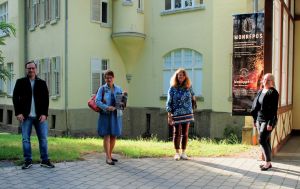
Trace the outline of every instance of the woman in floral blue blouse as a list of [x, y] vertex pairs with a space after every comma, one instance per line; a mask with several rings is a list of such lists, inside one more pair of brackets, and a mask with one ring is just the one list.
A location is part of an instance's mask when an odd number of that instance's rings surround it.
[[[185, 152], [187, 144], [188, 138], [188, 133], [190, 122], [194, 121], [193, 111], [192, 104], [192, 98], [195, 98], [194, 93], [191, 86], [191, 82], [188, 76], [186, 71], [183, 69], [178, 69], [171, 78], [170, 83], [170, 88], [168, 92], [168, 96], [166, 105], [166, 109], [168, 113], [168, 124], [173, 127], [173, 140], [176, 153], [174, 157], [175, 160], [181, 160], [179, 159], [187, 160], [188, 158]], [[181, 149], [182, 151], [180, 155], [180, 141], [181, 143]]]

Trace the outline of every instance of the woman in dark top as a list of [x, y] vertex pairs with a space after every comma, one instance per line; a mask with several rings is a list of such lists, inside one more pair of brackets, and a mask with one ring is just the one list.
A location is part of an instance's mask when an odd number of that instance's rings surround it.
[[279, 94], [275, 88], [274, 76], [269, 73], [264, 75], [262, 82], [264, 88], [258, 92], [253, 102], [251, 111], [254, 121], [254, 125], [257, 129], [259, 134], [259, 142], [261, 146], [261, 149], [265, 159], [265, 163], [260, 165], [261, 171], [265, 171], [272, 167], [271, 160], [271, 153], [272, 153], [270, 141], [270, 137], [272, 131], [276, 125], [277, 121], [277, 114]]

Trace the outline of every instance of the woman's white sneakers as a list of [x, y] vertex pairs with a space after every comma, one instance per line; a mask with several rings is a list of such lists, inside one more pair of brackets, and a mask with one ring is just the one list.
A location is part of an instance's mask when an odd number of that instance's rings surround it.
[[178, 161], [178, 159], [179, 161], [181, 157], [180, 157], [179, 153], [176, 153], [174, 156], [174, 160]]
[[188, 160], [188, 156], [184, 153], [181, 154], [181, 159], [184, 160]]
[[182, 159], [183, 160], [188, 160], [188, 156], [184, 153], [181, 154], [181, 155], [178, 153], [177, 152], [174, 156], [174, 160], [178, 161], [178, 160]]

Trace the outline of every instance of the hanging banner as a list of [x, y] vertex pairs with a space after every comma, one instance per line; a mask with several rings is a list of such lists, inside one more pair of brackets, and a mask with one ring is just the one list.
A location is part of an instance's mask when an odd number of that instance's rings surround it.
[[246, 14], [234, 15], [233, 22], [233, 48], [232, 71], [232, 98], [233, 96], [232, 105], [232, 115], [244, 115], [242, 116], [250, 115], [250, 110], [255, 96], [261, 86], [260, 80], [263, 76], [264, 60], [264, 13], [255, 13], [251, 14]]

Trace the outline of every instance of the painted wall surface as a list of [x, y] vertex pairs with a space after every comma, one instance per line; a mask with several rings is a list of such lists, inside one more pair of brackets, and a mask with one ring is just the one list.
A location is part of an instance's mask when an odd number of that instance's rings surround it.
[[87, 108], [87, 99], [92, 95], [91, 86], [91, 58], [109, 59], [110, 69], [114, 71], [115, 75], [115, 83], [124, 89], [128, 89], [125, 74], [125, 68], [121, 58], [111, 38], [112, 31], [112, 27], [103, 27], [98, 23], [92, 22], [90, 18], [91, 14], [91, 8], [90, 1], [72, 0], [68, 7], [69, 12], [68, 13], [69, 18], [68, 23], [68, 69], [67, 73], [68, 91], [68, 109], [74, 109]]
[[[299, 117], [300, 109], [300, 87], [299, 83], [300, 79], [300, 74], [296, 74], [299, 73], [300, 73], [300, 55], [299, 53], [295, 53], [294, 56], [294, 71], [293, 78], [294, 76], [293, 85], [293, 111], [292, 109], [293, 115], [293, 129], [300, 130], [300, 115]], [[300, 52], [300, 21], [296, 21], [295, 24], [295, 47], [294, 52]]]
[[[5, 66], [8, 65], [5, 63], [13, 63], [13, 69], [15, 76], [12, 80], [16, 81], [18, 75], [23, 75], [24, 71], [24, 67], [22, 63], [24, 62], [24, 22], [23, 18], [24, 12], [24, 2], [20, 0], [9, 0], [11, 1], [4, 0], [0, 0], [0, 4], [5, 3], [3, 2], [8, 2], [8, 23], [9, 23], [13, 24], [16, 29], [16, 36], [14, 37], [13, 35], [5, 37], [5, 41], [6, 45], [0, 47], [3, 52]], [[4, 96], [0, 98], [0, 104], [11, 104], [12, 106], [12, 101], [11, 97]], [[4, 88], [6, 92], [7, 87], [5, 83], [4, 82]]]
[[252, 10], [247, 3], [247, 0], [230, 0], [225, 2], [218, 0], [213, 2], [212, 6], [213, 8], [213, 26], [212, 31], [213, 35], [212, 40], [213, 47], [212, 52], [212, 71], [213, 69], [212, 78], [212, 82], [210, 87], [212, 91], [212, 110], [218, 112], [231, 112], [232, 107], [231, 94], [232, 63], [232, 59], [233, 29], [233, 19], [232, 15], [237, 14], [241, 14], [248, 13]]
[[[156, 0], [153, 1], [145, 1], [145, 8], [144, 12], [145, 18], [145, 30], [146, 38], [139, 57], [137, 63], [132, 63], [129, 67], [133, 77], [129, 85], [131, 93], [130, 98], [134, 99], [134, 101], [130, 101], [130, 106], [139, 107], [158, 107], [165, 108], [165, 100], [160, 100], [160, 98], [163, 94], [163, 70], [164, 56], [171, 51], [181, 48], [187, 48], [192, 49], [202, 54], [204, 59], [204, 65], [203, 69], [204, 73], [204, 86], [203, 91], [204, 101], [199, 104], [199, 108], [209, 108], [211, 103], [210, 83], [211, 67], [211, 16], [211, 8], [200, 10], [164, 15], [160, 15], [164, 8], [164, 1]], [[211, 2], [207, 1], [206, 7], [210, 7]]]
[[64, 70], [65, 66], [64, 61], [65, 55], [64, 57], [65, 47], [65, 13], [65, 1], [60, 1], [60, 18], [55, 22], [46, 23], [45, 27], [41, 26], [38, 26], [33, 29], [27, 31], [27, 38], [28, 36], [27, 43], [28, 53], [27, 60], [34, 60], [59, 56], [61, 59], [61, 95], [56, 99], [50, 99], [50, 108], [55, 109], [64, 109], [65, 95], [65, 82], [64, 84], [65, 72]]

